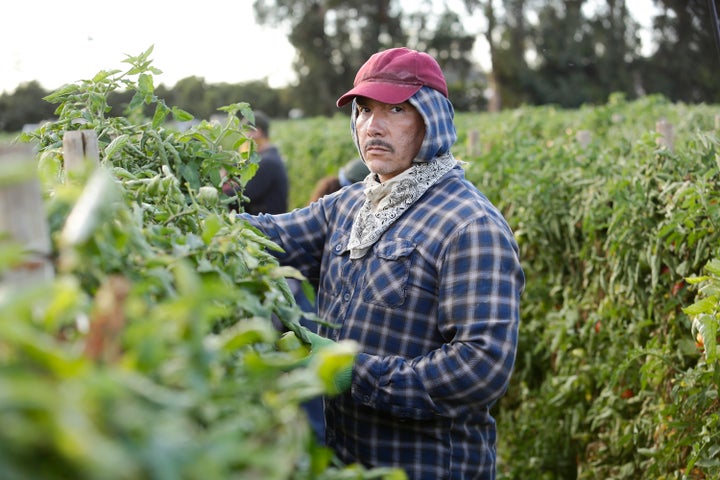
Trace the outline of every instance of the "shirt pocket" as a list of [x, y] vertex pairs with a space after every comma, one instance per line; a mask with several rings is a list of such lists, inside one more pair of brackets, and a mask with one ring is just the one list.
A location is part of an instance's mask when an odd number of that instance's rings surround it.
[[413, 256], [416, 246], [412, 241], [401, 239], [389, 239], [379, 241], [369, 253], [368, 263], [363, 290], [363, 300], [373, 304], [389, 307], [399, 307], [405, 302], [408, 286], [408, 282]]

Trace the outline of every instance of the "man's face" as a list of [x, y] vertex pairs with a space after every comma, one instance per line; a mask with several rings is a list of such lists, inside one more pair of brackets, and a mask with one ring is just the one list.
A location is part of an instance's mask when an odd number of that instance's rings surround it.
[[386, 181], [408, 169], [420, 148], [425, 134], [425, 128], [423, 120], [419, 112], [407, 101], [400, 104], [387, 104], [363, 97], [357, 97], [357, 105], [356, 130], [359, 144], [364, 160], [371, 172], [377, 174], [381, 182]]

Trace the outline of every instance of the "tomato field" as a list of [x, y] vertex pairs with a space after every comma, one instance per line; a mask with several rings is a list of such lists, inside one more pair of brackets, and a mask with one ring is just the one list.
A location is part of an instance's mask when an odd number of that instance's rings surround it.
[[[189, 119], [189, 114], [155, 97], [152, 66], [147, 53], [128, 59], [128, 72], [105, 72], [54, 93], [48, 100], [58, 105], [58, 120], [24, 136], [38, 150], [31, 171], [37, 172], [47, 213], [55, 275], [51, 281], [19, 286], [3, 283], [0, 296], [0, 479], [175, 479], [182, 478], [335, 479], [404, 478], [403, 472], [337, 465], [330, 452], [315, 443], [300, 404], [309, 397], [330, 392], [332, 371], [345, 366], [354, 345], [342, 344], [319, 364], [292, 369], [297, 353], [276, 347], [280, 336], [270, 320], [275, 316], [290, 330], [297, 330], [300, 313], [284, 280], [298, 274], [277, 264], [270, 253], [275, 246], [228, 213], [218, 188], [220, 167], [249, 178], [257, 155], [239, 148], [246, 140], [241, 119], [252, 115], [252, 99], [222, 108], [226, 122], [203, 122], [182, 133], [167, 126], [167, 119]], [[466, 176], [502, 210], [516, 234], [527, 279], [516, 368], [508, 394], [493, 408], [498, 422], [498, 479], [707, 479], [720, 477], [720, 375], [717, 344], [720, 297], [720, 106], [674, 104], [654, 95], [631, 101], [617, 94], [604, 104], [566, 111], [550, 106], [522, 108], [495, 114], [457, 113], [459, 139], [454, 154], [465, 162]], [[316, 181], [356, 156], [346, 115], [274, 122], [273, 137], [288, 161], [292, 207], [304, 206]], [[63, 132], [81, 128], [97, 133], [100, 162], [72, 172], [63, 166]], [[137, 92], [125, 117], [107, 117], [107, 93], [123, 87]], [[0, 242], [0, 271], [7, 272], [22, 264], [26, 251], [10, 238]], [[19, 174], [6, 168], [0, 171], [0, 185], [12, 182]], [[672, 136], [657, 131], [662, 120], [673, 127]], [[149, 104], [155, 108], [152, 119], [140, 114]]]
[[[495, 114], [457, 114], [459, 141], [454, 155], [466, 162], [466, 176], [502, 210], [516, 233], [528, 281], [522, 302], [519, 356], [511, 388], [495, 410], [499, 426], [499, 477], [511, 479], [691, 479], [720, 478], [720, 375], [717, 350], [720, 265], [717, 254], [720, 248], [720, 106], [673, 104], [655, 95], [632, 101], [615, 94], [606, 104], [565, 111], [552, 106], [528, 107]], [[287, 153], [293, 178], [301, 186], [311, 182], [302, 176], [315, 169], [334, 168], [354, 152], [345, 117], [329, 121], [313, 120], [288, 124], [279, 142]]]

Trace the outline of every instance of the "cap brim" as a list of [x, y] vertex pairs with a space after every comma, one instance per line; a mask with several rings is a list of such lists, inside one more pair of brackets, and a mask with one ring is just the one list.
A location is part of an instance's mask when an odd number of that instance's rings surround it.
[[358, 96], [366, 97], [383, 103], [392, 104], [399, 104], [405, 102], [422, 88], [422, 85], [412, 85], [381, 82], [364, 82], [350, 90], [339, 98], [336, 103], [338, 107], [342, 107], [352, 101], [352, 99]]

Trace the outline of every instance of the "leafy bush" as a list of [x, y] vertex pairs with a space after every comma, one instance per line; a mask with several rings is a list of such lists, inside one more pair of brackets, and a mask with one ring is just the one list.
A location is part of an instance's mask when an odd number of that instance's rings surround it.
[[[524, 298], [518, 363], [510, 391], [497, 407], [503, 478], [609, 479], [703, 478], [720, 474], [719, 440], [710, 430], [717, 408], [717, 384], [711, 381], [712, 374], [698, 372], [700, 353], [690, 336], [691, 322], [681, 309], [693, 300], [684, 278], [702, 270], [718, 253], [720, 212], [718, 203], [718, 138], [713, 130], [715, 109], [671, 104], [661, 97], [648, 97], [629, 103], [616, 95], [605, 105], [563, 112], [552, 107], [527, 108], [498, 115], [473, 117], [473, 127], [482, 132], [483, 152], [475, 158], [466, 158], [468, 177], [504, 211], [517, 236], [528, 281]], [[675, 150], [663, 147], [655, 128], [659, 118], [675, 124]], [[592, 140], [586, 145], [579, 141], [578, 131], [589, 130]]]
[[[203, 122], [187, 131], [174, 130], [166, 120], [188, 120], [187, 113], [171, 107], [154, 95], [150, 50], [128, 59], [129, 71], [102, 71], [92, 79], [67, 86], [47, 98], [57, 106], [58, 120], [24, 136], [36, 144], [50, 227], [56, 278], [26, 286], [3, 283], [0, 295], [0, 474], [2, 479], [118, 479], [239, 478], [294, 479], [404, 478], [403, 472], [338, 465], [330, 452], [316, 444], [300, 402], [328, 392], [332, 381], [322, 373], [330, 367], [346, 366], [354, 346], [343, 342], [320, 363], [294, 369], [298, 352], [278, 349], [274, 318], [304, 338], [298, 327], [300, 314], [285, 280], [299, 273], [279, 266], [271, 253], [277, 247], [228, 212], [219, 190], [219, 168], [250, 178], [257, 155], [238, 152], [246, 140], [240, 116], [252, 116], [252, 110], [244, 103], [224, 107], [228, 120], [223, 124]], [[73, 170], [64, 167], [63, 133], [77, 128], [96, 132], [100, 149], [100, 163]], [[136, 92], [125, 117], [108, 117], [107, 95], [120, 87]], [[0, 271], [4, 272], [23, 261], [23, 247], [5, 239], [0, 244]], [[154, 117], [148, 120], [139, 113], [147, 105], [154, 105]]]

